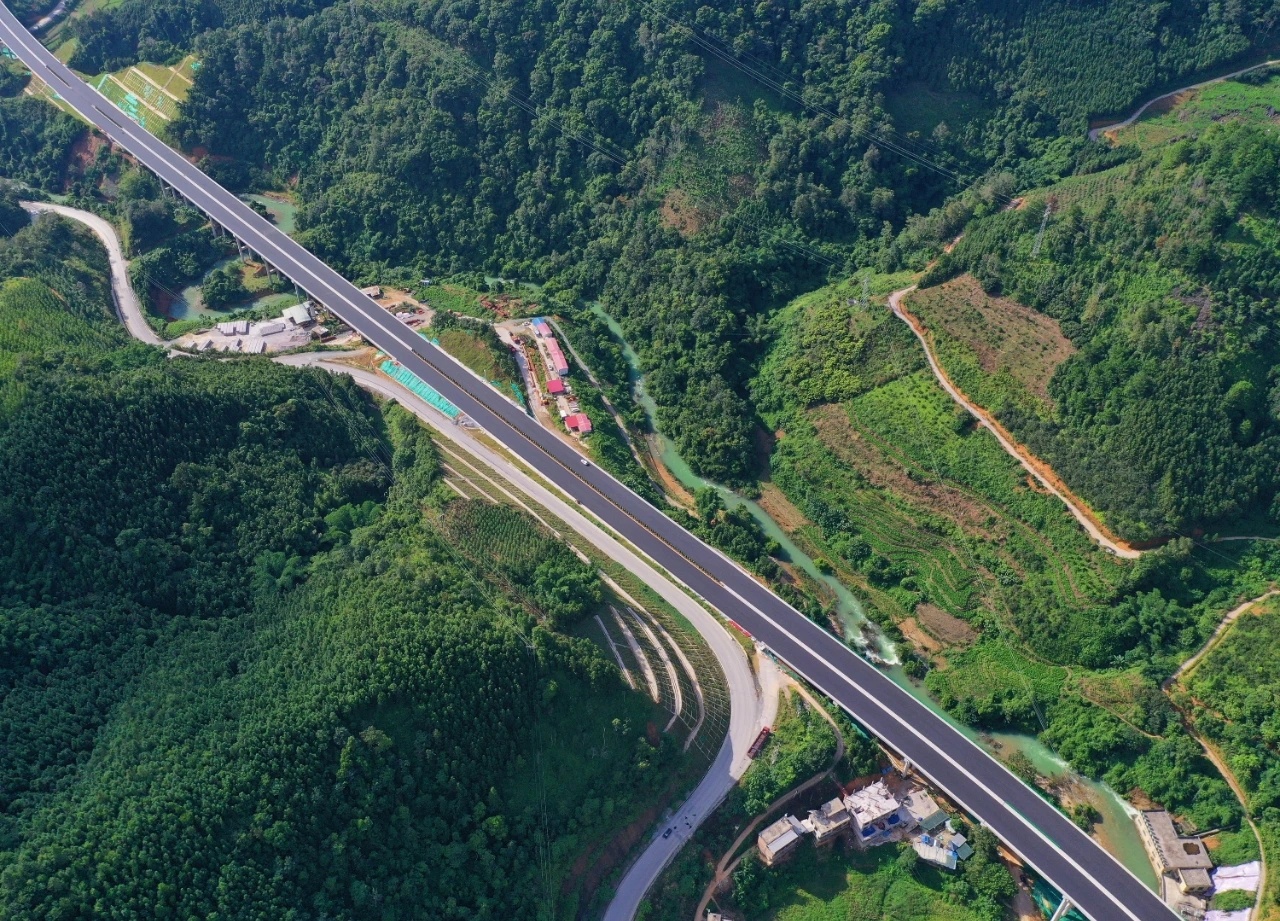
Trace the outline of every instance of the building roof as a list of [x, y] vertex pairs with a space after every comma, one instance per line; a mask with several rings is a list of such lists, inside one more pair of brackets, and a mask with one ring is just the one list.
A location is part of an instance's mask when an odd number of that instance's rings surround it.
[[1212, 861], [1202, 843], [1197, 839], [1180, 837], [1170, 814], [1163, 810], [1150, 810], [1141, 812], [1141, 818], [1146, 828], [1149, 838], [1154, 844], [1165, 871], [1189, 869], [1208, 869], [1212, 867]]
[[1196, 868], [1197, 869], [1181, 869], [1176, 872], [1183, 888], [1190, 892], [1209, 890], [1213, 885], [1208, 870]]
[[554, 394], [561, 394], [566, 392], [566, 387], [564, 382], [558, 378], [551, 378], [546, 383], [546, 388], [549, 393]]
[[899, 801], [893, 797], [882, 780], [847, 795], [844, 800], [846, 806], [861, 827], [884, 820], [896, 813], [900, 805]]
[[590, 420], [584, 413], [573, 413], [565, 418], [565, 422], [568, 427], [583, 433], [588, 433], [592, 431], [592, 425]]
[[906, 807], [912, 818], [926, 831], [932, 831], [946, 822], [948, 816], [940, 808], [936, 802], [928, 793], [921, 789], [914, 789], [902, 798], [902, 805]]
[[954, 870], [957, 865], [957, 855], [949, 849], [940, 847], [935, 844], [927, 844], [921, 840], [917, 840], [912, 843], [914, 849], [921, 859], [944, 868]]
[[758, 843], [760, 847], [771, 855], [776, 855], [795, 842], [805, 833], [806, 829], [794, 816], [787, 814], [768, 826], [758, 834]]
[[803, 824], [821, 840], [847, 826], [850, 821], [850, 816], [843, 802], [839, 797], [823, 804], [817, 809], [809, 812], [809, 817]]
[[284, 310], [282, 314], [283, 318], [297, 325], [304, 325], [312, 320], [314, 316], [310, 307], [308, 304], [298, 304]]

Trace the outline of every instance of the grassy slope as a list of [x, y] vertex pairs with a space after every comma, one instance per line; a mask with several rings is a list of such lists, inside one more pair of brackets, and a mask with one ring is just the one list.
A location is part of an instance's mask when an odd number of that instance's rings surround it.
[[[1087, 773], [1108, 774], [1119, 789], [1141, 788], [1206, 823], [1233, 819], [1230, 793], [1206, 763], [1178, 746], [1188, 741], [1165, 716], [1154, 679], [1195, 647], [1237, 595], [1260, 591], [1274, 565], [1265, 551], [1245, 545], [1185, 553], [1177, 564], [1152, 557], [1136, 568], [1099, 552], [1057, 500], [1039, 491], [985, 430], [974, 428], [924, 369], [918, 344], [892, 332], [905, 326], [877, 304], [871, 311], [849, 304], [847, 286], [810, 295], [779, 314], [777, 343], [756, 386], [769, 422], [782, 433], [772, 460], [772, 479], [807, 519], [796, 535], [864, 595], [874, 616], [912, 636], [929, 667], [928, 688], [954, 713], [969, 722], [1039, 731]], [[1191, 785], [1177, 781], [1165, 770], [1175, 759]], [[971, 631], [949, 629], [948, 616], [968, 622]], [[1137, 631], [1126, 625], [1134, 616], [1149, 625]], [[1158, 617], [1170, 617], [1169, 626], [1155, 627]]]

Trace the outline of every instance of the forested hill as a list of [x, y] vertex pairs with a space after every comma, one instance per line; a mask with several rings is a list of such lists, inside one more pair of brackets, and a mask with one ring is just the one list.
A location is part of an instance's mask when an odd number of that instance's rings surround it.
[[[851, 266], [921, 264], [966, 215], [965, 208], [914, 225], [900, 242], [901, 228], [966, 183], [996, 167], [1014, 172], [986, 189], [987, 203], [1016, 187], [1096, 165], [1100, 152], [1082, 141], [1086, 115], [1132, 102], [1154, 83], [1224, 63], [1273, 38], [1275, 9], [1263, 2], [1110, 3], [866, 0], [796, 0], [759, 6], [482, 0], [474, 4], [263, 2], [252, 0], [129, 0], [79, 21], [74, 64], [88, 73], [196, 47], [204, 63], [173, 135], [186, 149], [208, 151], [214, 175], [237, 186], [298, 183], [303, 240], [353, 276], [372, 276], [395, 266], [434, 274], [467, 269], [542, 282], [553, 306], [568, 313], [581, 298], [599, 297], [640, 351], [663, 427], [699, 471], [732, 482], [751, 478], [753, 412], [745, 396], [771, 309]], [[705, 46], [721, 40], [764, 74], [825, 111], [803, 108], [734, 69]]]
[[[1280, 233], [1280, 138], [1270, 125], [1228, 125], [1151, 150], [1131, 164], [1034, 193], [1025, 208], [979, 220], [923, 280], [926, 287], [966, 270], [974, 273], [989, 292], [1001, 291], [1054, 317], [1079, 350], [1059, 368], [1048, 385], [1058, 411], [1046, 419], [1017, 399], [1005, 400], [1000, 417], [1126, 536], [1142, 540], [1220, 526], [1248, 517], [1280, 525], [1280, 341], [1280, 266], [1275, 245]], [[1036, 247], [1047, 206], [1056, 210]]]
[[[521, 514], [459, 499], [443, 484], [434, 445], [415, 419], [399, 408], [380, 409], [347, 378], [250, 360], [170, 359], [157, 349], [126, 343], [110, 310], [102, 248], [62, 220], [47, 218], [0, 243], [0, 919], [63, 918], [545, 918], [547, 905], [573, 913], [583, 880], [569, 878], [575, 859], [653, 803], [679, 757], [678, 744], [646, 730], [658, 713], [648, 699], [629, 690], [596, 647], [567, 633], [602, 596], [595, 572]], [[469, 540], [485, 545], [485, 566], [458, 556]], [[11, 196], [0, 195], [0, 225], [18, 218]]]

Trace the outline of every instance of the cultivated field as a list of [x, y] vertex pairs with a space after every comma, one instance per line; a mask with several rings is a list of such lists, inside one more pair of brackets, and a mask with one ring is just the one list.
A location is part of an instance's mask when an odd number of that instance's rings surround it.
[[972, 276], [965, 275], [939, 286], [912, 293], [905, 301], [905, 307], [920, 319], [933, 340], [942, 365], [953, 381], [981, 406], [997, 414], [1005, 402], [1019, 400], [1024, 393], [1038, 402], [1040, 413], [1051, 414], [1054, 406], [1046, 385], [1058, 367], [1076, 351], [1055, 320], [1005, 297], [990, 297]]

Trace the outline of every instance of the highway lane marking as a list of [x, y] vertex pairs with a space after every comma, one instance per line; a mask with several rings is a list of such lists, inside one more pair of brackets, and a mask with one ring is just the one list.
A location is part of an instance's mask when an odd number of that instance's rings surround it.
[[[772, 617], [763, 612], [698, 563], [690, 558], [674, 544], [615, 500], [553, 453], [546, 447], [504, 416], [473, 395], [450, 374], [418, 351], [402, 337], [408, 332], [398, 324], [391, 328], [378, 313], [371, 313], [369, 309], [334, 287], [324, 274], [326, 270], [345, 284], [350, 284], [311, 253], [298, 246], [302, 256], [294, 256], [238, 213], [234, 207], [221, 199], [216, 193], [202, 187], [183, 173], [190, 165], [181, 160], [181, 166], [176, 166], [170, 160], [178, 157], [167, 145], [156, 147], [160, 142], [148, 133], [145, 141], [140, 141], [131, 126], [122, 123], [96, 105], [91, 106], [117, 128], [128, 135], [146, 151], [162, 162], [167, 169], [177, 174], [179, 182], [193, 185], [219, 212], [224, 212], [232, 218], [235, 224], [265, 243], [268, 248], [282, 257], [279, 261], [292, 263], [315, 283], [330, 292], [343, 304], [390, 336], [395, 343], [424, 364], [428, 368], [441, 376], [483, 410], [483, 415], [502, 423], [554, 462], [561, 472], [571, 474], [574, 480], [586, 487], [616, 509], [630, 522], [646, 531], [663, 546], [710, 579], [789, 638], [818, 662], [835, 672], [861, 694], [869, 699], [874, 700], [878, 707], [888, 713], [929, 748], [936, 751], [1008, 813], [1015, 816], [1087, 880], [1101, 888], [1101, 884], [1095, 879], [1025, 817], [990, 791], [986, 785], [960, 766], [943, 750], [936, 747], [915, 729], [890, 710], [872, 694], [793, 634]], [[45, 69], [67, 86], [72, 86], [63, 78], [59, 69], [45, 64]], [[1117, 902], [1111, 894], [1102, 889], [1130, 918], [1138, 918], [1125, 906]], [[754, 579], [735, 563], [720, 555], [744, 576], [754, 583]], [[13, 33], [30, 54], [31, 49], [24, 34]], [[442, 352], [448, 359], [447, 364], [457, 364], [453, 358]], [[313, 268], [307, 263], [308, 258], [320, 268]], [[906, 693], [894, 685], [893, 689], [901, 693]], [[994, 764], [999, 767], [998, 762], [988, 754]], [[617, 481], [605, 471], [605, 475], [611, 480]], [[840, 646], [841, 650], [855, 655], [844, 647]], [[86, 94], [93, 89], [85, 86]], [[218, 192], [224, 192], [220, 187], [216, 187]], [[420, 344], [429, 345], [424, 339]], [[951, 726], [945, 727], [954, 733]], [[690, 535], [690, 539], [697, 540]]]

